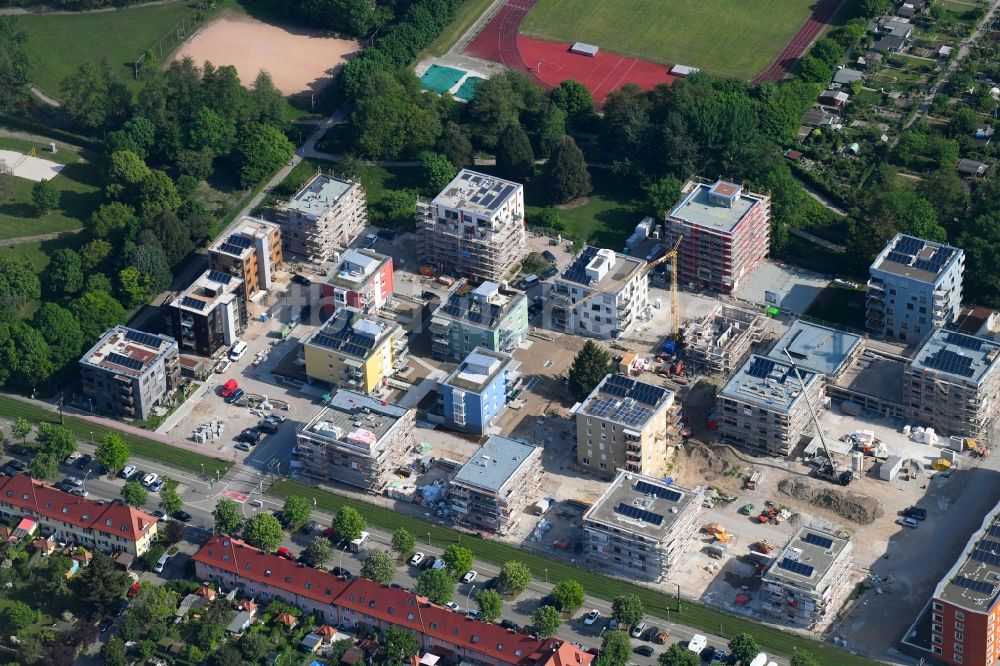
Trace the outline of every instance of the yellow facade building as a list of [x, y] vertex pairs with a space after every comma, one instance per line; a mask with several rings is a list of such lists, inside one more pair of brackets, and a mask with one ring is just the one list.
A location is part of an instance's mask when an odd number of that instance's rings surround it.
[[303, 341], [306, 373], [310, 378], [369, 394], [378, 395], [384, 391], [386, 379], [392, 375], [395, 369], [402, 366], [408, 353], [407, 342], [403, 329], [394, 322], [365, 314], [353, 308], [339, 309], [320, 329]]

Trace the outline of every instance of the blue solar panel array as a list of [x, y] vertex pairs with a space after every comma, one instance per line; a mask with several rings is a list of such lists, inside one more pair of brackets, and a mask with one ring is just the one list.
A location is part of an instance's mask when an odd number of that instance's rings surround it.
[[213, 281], [223, 284], [229, 284], [234, 277], [230, 275], [219, 271], [210, 270], [208, 274], [208, 278]]
[[117, 353], [109, 353], [107, 357], [108, 362], [136, 371], [141, 371], [143, 367], [142, 362], [122, 355]]
[[190, 296], [183, 296], [180, 303], [184, 306], [201, 311], [205, 308], [206, 303], [199, 299], [194, 298]]
[[802, 539], [805, 543], [812, 544], [824, 549], [828, 549], [832, 547], [833, 543], [832, 539], [812, 533], [806, 533]]
[[231, 234], [226, 242], [236, 246], [242, 249], [247, 249], [253, 245], [253, 239], [247, 237], [241, 234]]
[[942, 349], [924, 359], [924, 366], [928, 368], [955, 375], [970, 378], [975, 375], [975, 370], [972, 366], [973, 360], [971, 357], [958, 354], [948, 349]]
[[351, 325], [351, 316], [336, 319], [314, 336], [311, 341], [314, 344], [357, 357], [365, 357], [375, 345], [377, 339], [371, 335], [355, 332]]
[[949, 332], [945, 334], [945, 342], [958, 347], [975, 351], [981, 351], [984, 341], [979, 338], [958, 334], [953, 332]]
[[945, 247], [939, 247], [928, 257], [918, 257], [925, 249], [927, 245], [923, 240], [910, 237], [901, 237], [886, 256], [886, 260], [906, 266], [934, 273], [938, 273], [951, 258], [954, 253], [954, 249]]
[[468, 295], [451, 294], [447, 302], [441, 308], [441, 312], [454, 318], [468, 321], [475, 324], [491, 328], [502, 318], [503, 310], [500, 305], [487, 303]]
[[773, 360], [761, 357], [755, 357], [752, 361], [750, 366], [747, 371], [747, 374], [756, 378], [764, 378], [769, 376], [775, 367], [775, 363]]
[[683, 496], [679, 491], [648, 483], [644, 481], [637, 481], [635, 485], [635, 490], [643, 494], [656, 496], [658, 498], [676, 502], [680, 500]]
[[583, 285], [589, 285], [592, 280], [586, 273], [586, 267], [594, 258], [598, 252], [598, 248], [587, 246], [566, 269], [562, 276], [566, 280], [576, 282]]
[[658, 526], [662, 524], [663, 519], [662, 515], [623, 503], [619, 503], [615, 510], [618, 513], [625, 516]]
[[662, 400], [667, 391], [665, 388], [645, 384], [621, 375], [612, 375], [607, 378], [602, 388], [603, 393], [622, 398], [631, 398], [641, 403], [654, 407]]
[[910, 255], [915, 255], [924, 247], [925, 243], [920, 239], [906, 236], [902, 236], [897, 242], [894, 249], [899, 252]]
[[988, 535], [1000, 538], [1000, 523], [993, 523], [988, 530]]
[[1000, 567], [1000, 553], [996, 552], [988, 546], [984, 548], [981, 543], [972, 554], [971, 559], [985, 564], [989, 566]]
[[960, 587], [984, 594], [993, 596], [995, 589], [995, 585], [989, 582], [975, 580], [961, 575], [957, 575], [952, 582], [956, 585]]
[[129, 330], [125, 332], [125, 339], [152, 348], [158, 349], [163, 342], [163, 340], [157, 336], [139, 331]]
[[778, 568], [806, 577], [811, 577], [814, 572], [814, 567], [785, 557], [777, 564]]

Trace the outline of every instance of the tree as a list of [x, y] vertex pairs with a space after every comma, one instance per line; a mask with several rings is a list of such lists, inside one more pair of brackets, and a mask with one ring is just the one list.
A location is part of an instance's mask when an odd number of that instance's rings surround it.
[[679, 201], [683, 184], [680, 180], [671, 176], [667, 176], [648, 185], [643, 188], [647, 204], [647, 211], [655, 215], [657, 219], [664, 218]]
[[317, 538], [303, 551], [303, 555], [312, 559], [317, 567], [323, 567], [333, 558], [333, 549], [328, 539], [324, 538]]
[[29, 421], [22, 417], [18, 417], [13, 426], [12, 435], [17, 438], [21, 439], [22, 443], [25, 443], [28, 435], [33, 431], [33, 427]]
[[395, 626], [390, 626], [385, 633], [385, 653], [386, 659], [389, 664], [400, 664], [409, 663], [409, 658], [417, 655], [419, 650], [419, 641], [417, 637], [414, 633]]
[[397, 553], [397, 557], [402, 560], [408, 559], [415, 549], [416, 541], [413, 535], [403, 527], [398, 527], [392, 535], [391, 546], [393, 551]]
[[293, 532], [296, 531], [308, 522], [311, 514], [311, 502], [304, 497], [296, 496], [289, 496], [285, 501], [281, 513], [282, 519], [288, 529]]
[[593, 117], [595, 109], [593, 98], [587, 88], [582, 84], [572, 79], [563, 80], [555, 89], [550, 92], [550, 100], [557, 106], [565, 111], [570, 124], [578, 128]]
[[183, 501], [176, 489], [176, 483], [169, 479], [164, 479], [165, 483], [159, 492], [160, 497], [159, 506], [166, 514], [170, 515], [180, 510], [183, 506]]
[[189, 128], [189, 140], [186, 144], [197, 150], [208, 150], [213, 157], [227, 154], [232, 150], [236, 135], [235, 123], [231, 120], [222, 116], [208, 107], [202, 107], [197, 113]]
[[14, 629], [19, 633], [38, 620], [38, 613], [32, 607], [21, 601], [14, 601], [8, 608], [5, 613], [5, 623]]
[[134, 198], [138, 187], [150, 174], [150, 170], [140, 156], [128, 150], [121, 150], [111, 154], [109, 158], [109, 168], [107, 176], [106, 194], [113, 199], [124, 199], [131, 202]]
[[645, 613], [645, 607], [643, 602], [637, 595], [629, 593], [616, 597], [613, 602], [612, 607], [612, 616], [618, 621], [620, 626], [625, 627], [630, 627], [640, 622]]
[[540, 154], [549, 154], [556, 142], [563, 136], [567, 134], [566, 112], [561, 108], [551, 103], [546, 109], [538, 124], [537, 137], [537, 143]]
[[556, 608], [548, 605], [542, 605], [537, 608], [532, 616], [532, 624], [538, 637], [543, 638], [547, 638], [555, 635], [562, 621], [562, 616]]
[[34, 183], [32, 187], [32, 200], [33, 206], [37, 215], [41, 215], [58, 207], [60, 203], [61, 194], [51, 181], [45, 180]]
[[134, 507], [142, 507], [146, 502], [148, 498], [148, 492], [139, 482], [131, 481], [124, 484], [120, 492], [120, 494], [125, 503]]
[[52, 355], [49, 346], [40, 333], [24, 321], [0, 321], [0, 382], [34, 392], [35, 387], [47, 381], [53, 370]]
[[101, 649], [101, 662], [103, 666], [126, 666], [129, 662], [125, 645], [123, 640], [116, 635], [112, 635]]
[[500, 595], [495, 589], [480, 588], [475, 594], [475, 598], [480, 612], [479, 619], [488, 622], [495, 622], [499, 620], [501, 616], [503, 603]]
[[515, 596], [526, 590], [532, 579], [532, 575], [530, 570], [523, 562], [512, 560], [507, 562], [502, 566], [497, 579], [499, 590], [506, 595]]
[[17, 311], [26, 303], [39, 299], [41, 295], [41, 285], [36, 272], [28, 259], [20, 254], [14, 255], [0, 255], [0, 305]]
[[15, 103], [25, 96], [27, 86], [30, 81], [28, 60], [24, 47], [27, 40], [27, 34], [17, 29], [17, 24], [14, 17], [4, 16], [0, 18], [0, 110], [12, 109]]
[[214, 169], [213, 160], [213, 154], [208, 148], [199, 150], [187, 149], [179, 151], [176, 160], [176, 165], [182, 176], [178, 178], [178, 189], [180, 189], [181, 179], [185, 176], [189, 176], [194, 179], [193, 186], [196, 187], [198, 181], [205, 180], [212, 174]]
[[352, 507], [345, 506], [340, 508], [334, 518], [332, 527], [334, 533], [338, 539], [349, 541], [359, 538], [365, 527], [365, 520], [357, 510]]
[[549, 155], [545, 174], [548, 197], [554, 203], [565, 203], [589, 194], [592, 188], [590, 177], [582, 152], [571, 137], [565, 135], [555, 143]]
[[286, 100], [284, 95], [274, 84], [271, 75], [266, 71], [262, 70], [258, 74], [251, 86], [249, 100], [251, 111], [251, 120], [281, 129], [287, 126], [287, 122], [285, 118]]
[[609, 666], [626, 666], [629, 662], [632, 651], [631, 642], [629, 636], [625, 631], [613, 630], [604, 633], [601, 650], [601, 655], [607, 662]]
[[138, 186], [135, 201], [141, 215], [144, 219], [152, 219], [167, 211], [175, 211], [181, 204], [181, 199], [171, 178], [162, 170], [157, 169], [149, 171]]
[[468, 548], [454, 544], [445, 549], [442, 556], [447, 570], [449, 574], [456, 578], [471, 570], [475, 562], [475, 557], [472, 551]]
[[111, 432], [103, 436], [96, 448], [95, 453], [95, 458], [108, 468], [108, 474], [112, 476], [118, 473], [127, 463], [130, 453], [130, 449], [127, 443], [119, 434]]
[[689, 650], [678, 642], [671, 645], [668, 649], [660, 654], [658, 658], [658, 662], [659, 666], [701, 666], [701, 659], [699, 655]]
[[76, 440], [73, 434], [66, 428], [43, 422], [37, 428], [36, 441], [40, 450], [51, 454], [58, 460], [64, 459], [76, 450]]
[[567, 579], [559, 582], [553, 589], [551, 595], [556, 607], [561, 611], [572, 613], [582, 606], [585, 598], [584, 589], [580, 583], [574, 580]]
[[142, 582], [138, 592], [130, 606], [130, 617], [142, 624], [146, 625], [164, 621], [173, 617], [180, 600], [178, 593], [164, 586], [155, 585], [150, 582]]
[[731, 654], [734, 660], [744, 664], [749, 664], [761, 651], [758, 643], [754, 637], [747, 633], [740, 633], [735, 636], [729, 641], [728, 646]]
[[496, 151], [496, 164], [498, 169], [505, 177], [520, 180], [533, 174], [535, 157], [528, 137], [524, 130], [518, 122], [511, 122], [501, 131], [498, 140]]
[[465, 128], [450, 120], [444, 127], [436, 145], [438, 152], [444, 154], [455, 167], [460, 169], [471, 164], [473, 160], [474, 151]]
[[445, 155], [424, 150], [419, 156], [421, 167], [421, 176], [427, 190], [436, 194], [445, 188], [456, 175], [456, 168]]
[[281, 525], [272, 514], [257, 514], [248, 520], [243, 527], [243, 538], [250, 545], [265, 551], [274, 551], [281, 542], [284, 535]]
[[435, 569], [426, 569], [419, 575], [416, 590], [417, 594], [427, 597], [432, 602], [438, 604], [443, 605], [450, 601], [454, 592], [455, 580], [444, 571]]
[[117, 241], [134, 218], [134, 210], [124, 203], [115, 201], [101, 206], [91, 214], [89, 230], [96, 238]]
[[240, 129], [235, 152], [235, 156], [239, 171], [241, 187], [247, 187], [263, 181], [291, 159], [295, 148], [283, 133], [272, 127], [258, 123], [249, 123]]
[[124, 267], [136, 268], [148, 281], [149, 289], [154, 293], [158, 293], [168, 288], [172, 280], [172, 275], [169, 260], [161, 247], [154, 245], [142, 245], [128, 244], [124, 251], [123, 262]]
[[236, 535], [242, 530], [244, 521], [241, 513], [239, 504], [233, 500], [224, 498], [219, 500], [213, 512], [214, 524], [214, 529], [216, 533], [232, 535]]
[[122, 302], [130, 308], [135, 308], [145, 304], [151, 299], [153, 292], [150, 286], [149, 276], [134, 267], [126, 267], [118, 272], [118, 293]]
[[31, 324], [34, 329], [39, 332], [48, 344], [54, 366], [58, 368], [79, 358], [83, 345], [83, 335], [78, 321], [68, 310], [52, 302], [44, 302], [33, 317]]
[[361, 570], [361, 576], [377, 582], [384, 585], [388, 585], [392, 580], [395, 574], [395, 565], [390, 555], [385, 550], [375, 550], [366, 558]]
[[[96, 624], [90, 621], [83, 619], [79, 619], [74, 626], [70, 641], [74, 647], [86, 647], [93, 643], [99, 635], [99, 630]], [[69, 661], [72, 661], [74, 654]], [[61, 662], [65, 664], [71, 662]]]
[[812, 653], [794, 648], [790, 661], [790, 666], [820, 666], [820, 663]]
[[58, 461], [51, 453], [42, 452], [35, 455], [29, 463], [29, 468], [32, 478], [43, 480], [51, 480], [56, 478], [59, 474]]
[[184, 523], [178, 520], [170, 520], [165, 522], [164, 535], [165, 541], [171, 545], [178, 543], [183, 539], [186, 533], [186, 527]]
[[49, 291], [58, 296], [75, 294], [83, 288], [84, 278], [80, 254], [69, 248], [60, 248], [53, 253], [47, 271], [47, 279]]
[[950, 135], [954, 137], [963, 136], [969, 136], [973, 134], [978, 124], [978, 117], [975, 111], [965, 104], [959, 104], [952, 115], [948, 127]]
[[588, 340], [575, 358], [568, 373], [569, 389], [571, 396], [577, 401], [583, 401], [609, 372], [611, 364], [611, 356], [605, 349], [592, 341]]
[[71, 302], [69, 308], [80, 324], [81, 330], [85, 343], [92, 341], [96, 342], [107, 329], [126, 321], [127, 317], [125, 310], [119, 302], [105, 292], [99, 291], [88, 291], [82, 296]]

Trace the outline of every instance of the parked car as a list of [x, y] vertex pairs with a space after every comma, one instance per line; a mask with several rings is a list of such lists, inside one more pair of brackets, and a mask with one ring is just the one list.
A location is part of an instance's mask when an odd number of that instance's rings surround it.
[[584, 622], [585, 625], [590, 626], [594, 624], [600, 617], [600, 611], [596, 609], [592, 609], [585, 617]]
[[135, 597], [138, 593], [140, 588], [139, 583], [134, 583], [130, 588], [127, 593], [127, 597], [130, 599]]
[[458, 604], [452, 601], [446, 603], [445, 606], [451, 610], [455, 612], [460, 612], [461, 608]]
[[273, 434], [277, 432], [279, 428], [278, 423], [265, 419], [259, 422], [256, 428], [258, 430], [268, 434]]
[[544, 281], [556, 275], [558, 271], [556, 267], [553, 266], [548, 268], [539, 275], [539, 280]]
[[634, 648], [634, 653], [644, 656], [649, 657], [653, 656], [654, 652], [653, 648], [647, 645], [641, 645]]
[[276, 413], [270, 413], [265, 419], [265, 420], [274, 422], [279, 424], [284, 422], [288, 418], [283, 415]]
[[165, 484], [165, 479], [159, 478], [148, 486], [149, 491], [154, 492], [158, 492]]
[[549, 250], [545, 250], [540, 254], [549, 262], [555, 264], [557, 260], [556, 256]]
[[121, 617], [125, 612], [129, 606], [129, 601], [126, 599], [121, 599], [115, 609], [114, 614], [115, 617]]
[[652, 641], [655, 636], [660, 632], [659, 628], [655, 626], [650, 626], [643, 632], [642, 639], [648, 641]]
[[18, 444], [12, 444], [7, 446], [7, 449], [10, 454], [22, 456], [28, 455], [32, 452], [28, 447]]
[[249, 452], [252, 450], [252, 446], [246, 442], [241, 441], [236, 444], [234, 448], [241, 451]]
[[283, 547], [279, 547], [276, 551], [276, 555], [277, 555], [291, 561], [295, 560], [294, 554], [287, 548]]
[[646, 628], [646, 622], [639, 622], [638, 624], [634, 625], [630, 633], [631, 637], [636, 638], [640, 638]]
[[300, 285], [307, 286], [311, 285], [311, 282], [308, 277], [304, 276], [300, 274], [294, 274], [291, 280], [295, 283]]
[[214, 372], [218, 374], [224, 374], [230, 367], [233, 363], [227, 358], [222, 358], [215, 364], [214, 368]]
[[237, 388], [225, 398], [225, 402], [229, 404], [235, 404], [241, 398], [246, 394], [241, 388]]
[[147, 473], [142, 479], [141, 483], [144, 487], [148, 488], [159, 479], [158, 475], [154, 473]]
[[315, 559], [305, 553], [301, 553], [297, 559], [298, 562], [306, 566], [311, 567], [315, 567], [316, 563]]
[[81, 487], [73, 487], [69, 492], [69, 494], [80, 497], [85, 498], [89, 496], [89, 492]]
[[75, 451], [69, 455], [64, 461], [64, 465], [71, 465], [75, 463], [79, 459], [83, 456], [80, 452]]
[[659, 644], [665, 644], [669, 638], [669, 632], [665, 631], [659, 631], [651, 638], [652, 642]]
[[714, 653], [711, 658], [711, 663], [716, 664], [723, 663], [727, 660], [729, 655], [726, 651], [721, 649], [717, 649]]
[[182, 522], [186, 523], [191, 521], [192, 517], [189, 513], [183, 510], [179, 510], [172, 514], [174, 518]]
[[65, 478], [64, 477], [63, 482], [76, 487], [82, 486], [83, 482], [79, 477], [73, 476], [69, 476]]
[[354, 576], [346, 569], [338, 566], [331, 569], [330, 572], [334, 575], [343, 577], [347, 579], [350, 579]]
[[425, 557], [422, 552], [415, 552], [409, 561], [409, 565], [413, 566], [417, 566], [421, 564]]
[[916, 519], [908, 517], [904, 517], [897, 520], [898, 524], [911, 528], [917, 528], [919, 523]]
[[432, 567], [436, 562], [436, 558], [432, 556], [429, 556], [424, 559], [420, 565], [420, 569], [428, 569]]
[[247, 428], [241, 432], [237, 439], [240, 441], [246, 442], [252, 445], [258, 444], [264, 434], [261, 431], [255, 428]]
[[222, 397], [227, 398], [234, 392], [239, 388], [236, 379], [230, 378], [220, 389], [219, 393]]
[[118, 476], [123, 479], [127, 481], [131, 479], [136, 473], [137, 469], [134, 465], [128, 464], [119, 472]]
[[98, 625], [98, 628], [101, 633], [105, 633], [112, 626], [114, 621], [113, 618], [105, 617], [100, 622]]
[[6, 463], [5, 467], [8, 467], [16, 472], [25, 470], [27, 468], [27, 464], [19, 460], [13, 459]]
[[513, 631], [518, 632], [520, 631], [520, 626], [516, 623], [512, 621], [507, 619], [503, 619], [500, 624], [503, 628]]
[[926, 509], [914, 506], [910, 506], [902, 511], [902, 516], [920, 521], [927, 519], [927, 513]]
[[165, 512], [161, 510], [156, 510], [151, 513], [151, 514], [157, 518], [158, 522], [161, 521], [165, 520], [166, 516]]
[[438, 558], [432, 563], [431, 568], [435, 570], [443, 570], [445, 567], [445, 562], [442, 558]]
[[93, 459], [93, 457], [89, 454], [85, 454], [77, 460], [76, 465], [75, 465], [77, 469], [82, 470], [89, 466]]
[[478, 571], [472, 570], [465, 574], [462, 578], [462, 583], [472, 583], [478, 577]]

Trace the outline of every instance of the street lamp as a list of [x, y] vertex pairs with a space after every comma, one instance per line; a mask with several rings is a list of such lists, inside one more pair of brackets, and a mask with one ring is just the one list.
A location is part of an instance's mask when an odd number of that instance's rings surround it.
[[471, 596], [476, 587], [475, 585], [471, 585], [469, 591], [467, 595], [467, 611], [472, 608], [471, 607]]
[[548, 580], [547, 567], [544, 569], [545, 577], [545, 583], [548, 584]]
[[431, 534], [428, 530], [427, 534], [427, 538], [428, 546], [431, 546]]
[[200, 463], [201, 467], [201, 472], [203, 477], [205, 474], [205, 472], [204, 463]]
[[95, 445], [94, 435], [93, 431], [90, 431], [90, 434], [91, 444], [93, 448]]

